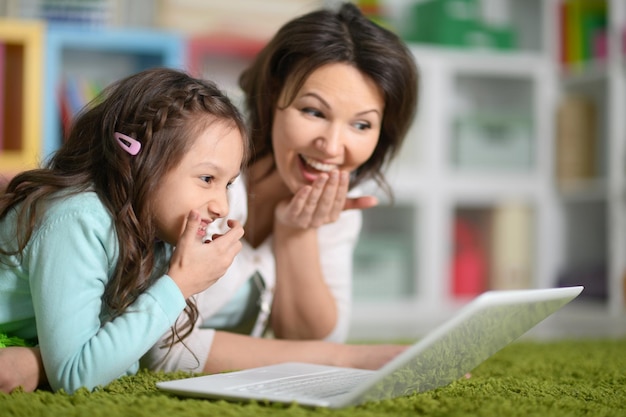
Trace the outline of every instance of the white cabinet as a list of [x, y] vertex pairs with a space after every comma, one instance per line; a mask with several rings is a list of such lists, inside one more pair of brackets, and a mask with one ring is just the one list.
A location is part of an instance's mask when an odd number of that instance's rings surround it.
[[[412, 337], [432, 328], [482, 290], [505, 288], [546, 288], [568, 283], [587, 283], [590, 292], [559, 317], [575, 317], [588, 309], [605, 324], [624, 319], [624, 273], [626, 266], [625, 152], [626, 132], [623, 115], [626, 108], [625, 74], [622, 35], [625, 27], [626, 5], [622, 0], [609, 0], [610, 25], [606, 65], [584, 64], [575, 76], [565, 75], [560, 62], [560, 0], [509, 0], [511, 23], [518, 28], [519, 49], [507, 52], [469, 50], [410, 44], [421, 72], [419, 114], [398, 160], [390, 167], [387, 177], [395, 192], [395, 202], [364, 213], [365, 225], [355, 257], [354, 307], [351, 338], [359, 339]], [[598, 175], [591, 180], [579, 181], [565, 188], [557, 180], [557, 110], [562, 98], [569, 90], [589, 91], [600, 104]], [[462, 245], [472, 227], [475, 246], [470, 251]], [[567, 279], [571, 267], [582, 267], [582, 272]]]
[[[505, 285], [501, 279], [522, 279], [523, 287], [550, 287], [556, 271], [555, 238], [549, 225], [555, 223], [554, 201], [551, 190], [552, 157], [548, 140], [551, 136], [551, 109], [554, 98], [551, 68], [543, 57], [535, 53], [502, 54], [486, 52], [445, 50], [423, 46], [411, 46], [421, 73], [420, 98], [418, 116], [398, 160], [394, 162], [387, 175], [395, 194], [395, 204], [364, 212], [365, 224], [362, 240], [357, 249], [355, 276], [355, 309], [353, 319], [353, 337], [375, 333], [379, 337], [399, 337], [412, 335], [444, 319], [473, 296], [487, 289]], [[497, 272], [490, 245], [495, 244], [498, 213], [510, 207], [523, 208], [530, 215], [522, 237], [518, 234], [499, 246], [511, 245], [518, 253], [525, 252], [526, 265], [506, 277]], [[455, 234], [462, 221], [475, 226], [481, 241], [481, 253], [465, 260], [455, 257]], [[468, 272], [473, 266], [481, 269], [480, 276], [460, 278], [481, 281], [458, 285], [455, 279]], [[391, 288], [398, 288], [395, 299], [388, 296]], [[387, 227], [370, 230], [370, 225], [379, 223]], [[365, 257], [378, 268], [361, 263]], [[363, 281], [368, 282], [369, 293], [363, 289]], [[379, 241], [381, 230], [385, 231], [385, 240]], [[382, 265], [394, 265], [383, 271], [379, 270]], [[472, 287], [469, 292], [462, 289], [463, 285]], [[390, 242], [401, 242], [398, 249]]]

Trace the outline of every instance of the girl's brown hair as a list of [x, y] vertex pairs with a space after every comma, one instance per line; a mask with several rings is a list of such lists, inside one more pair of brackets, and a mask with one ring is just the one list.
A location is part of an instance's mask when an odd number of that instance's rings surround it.
[[239, 83], [246, 95], [246, 103], [254, 151], [250, 163], [273, 152], [271, 135], [274, 113], [283, 90], [290, 92], [289, 102], [293, 100], [301, 86], [312, 72], [324, 65], [332, 63], [345, 63], [353, 66], [372, 79], [383, 94], [385, 103], [383, 120], [379, 140], [371, 157], [352, 174], [351, 187], [371, 177], [390, 194], [391, 193], [382, 172], [386, 164], [396, 156], [416, 112], [418, 89], [418, 72], [413, 55], [404, 43], [397, 35], [367, 19], [353, 3], [344, 3], [338, 10], [322, 9], [299, 17], [285, 24], [261, 51], [251, 66], [242, 73]]
[[[165, 250], [165, 244], [157, 241], [151, 199], [165, 174], [177, 165], [191, 146], [195, 137], [213, 123], [225, 123], [240, 131], [244, 141], [244, 165], [249, 147], [245, 122], [237, 109], [212, 82], [193, 78], [181, 71], [163, 68], [158, 68], [140, 72], [111, 84], [77, 116], [67, 139], [61, 147], [42, 168], [26, 171], [13, 178], [0, 198], [0, 220], [12, 210], [18, 210], [18, 229], [24, 232], [18, 236], [17, 251], [0, 248], [0, 259], [10, 255], [21, 255], [35, 228], [45, 206], [45, 202], [62, 191], [64, 195], [93, 190], [113, 217], [119, 244], [119, 258], [113, 275], [106, 286], [103, 300], [113, 318], [125, 311], [162, 271], [155, 271], [158, 255]], [[114, 136], [114, 132], [121, 132], [141, 142], [141, 151], [135, 157], [122, 150]], [[191, 326], [197, 318], [197, 309], [188, 299], [186, 312], [189, 319], [183, 339], [191, 330]]]

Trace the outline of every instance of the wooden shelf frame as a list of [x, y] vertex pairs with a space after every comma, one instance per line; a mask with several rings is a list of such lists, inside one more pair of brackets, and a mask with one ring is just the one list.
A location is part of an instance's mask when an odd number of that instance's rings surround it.
[[5, 92], [3, 100], [7, 97], [12, 101], [4, 103], [5, 119], [5, 131], [16, 137], [5, 137], [3, 142], [7, 149], [0, 150], [0, 175], [7, 177], [24, 170], [36, 167], [40, 160], [41, 153], [42, 111], [42, 97], [44, 58], [43, 52], [45, 24], [39, 21], [31, 21], [7, 19], [0, 19], [0, 42], [5, 44]]

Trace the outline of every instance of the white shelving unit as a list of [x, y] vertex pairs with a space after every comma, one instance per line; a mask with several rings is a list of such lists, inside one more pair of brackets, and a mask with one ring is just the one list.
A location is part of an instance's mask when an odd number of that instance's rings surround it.
[[626, 276], [626, 122], [623, 115], [626, 110], [626, 36], [626, 3], [619, 0], [611, 0], [610, 6], [612, 11], [610, 18], [610, 51], [609, 74], [611, 86], [608, 100], [611, 111], [611, 118], [609, 122], [611, 149], [609, 162], [610, 166], [608, 174], [609, 180], [609, 221], [612, 226], [609, 244], [610, 250], [609, 256], [610, 260], [609, 268], [610, 274], [609, 292], [610, 296], [609, 303], [610, 313], [614, 316], [622, 316], [625, 310]]
[[[519, 49], [514, 52], [494, 52], [410, 45], [421, 71], [420, 100], [418, 116], [401, 156], [392, 166], [387, 176], [395, 192], [396, 203], [365, 214], [365, 226], [355, 259], [370, 261], [355, 268], [355, 305], [350, 336], [354, 339], [400, 338], [420, 336], [448, 318], [472, 297], [454, 297], [452, 289], [452, 261], [455, 218], [466, 216], [488, 219], [497, 207], [512, 202], [526, 206], [531, 212], [531, 272], [527, 288], [556, 287], [563, 270], [578, 257], [589, 256], [607, 264], [606, 300], [576, 303], [549, 319], [543, 328], [545, 334], [569, 336], [586, 332], [579, 325], [602, 335], [626, 334], [626, 317], [624, 313], [624, 273], [626, 269], [626, 128], [623, 115], [626, 108], [626, 74], [620, 36], [626, 25], [626, 3], [621, 0], [610, 0], [610, 51], [606, 67], [599, 70], [594, 63], [576, 79], [563, 76], [558, 59], [558, 17], [560, 0], [509, 0], [511, 22], [519, 31]], [[555, 114], [559, 98], [569, 88], [578, 88], [583, 85], [601, 96], [606, 114], [601, 130], [604, 153], [602, 175], [596, 180], [576, 186], [583, 191], [565, 193], [559, 189], [555, 178], [556, 140]], [[491, 111], [508, 111], [531, 118], [529, 163], [482, 169], [478, 166], [466, 167], [454, 160], [456, 134], [454, 129], [456, 117], [484, 109]], [[370, 238], [380, 235], [382, 229], [388, 232], [382, 242]], [[606, 87], [600, 92], [593, 87], [599, 79]], [[389, 244], [394, 239], [403, 243], [400, 250]], [[384, 272], [370, 265], [389, 265]]]
[[[555, 273], [554, 238], [548, 225], [555, 222], [550, 180], [552, 169], [552, 159], [544, 139], [550, 136], [550, 107], [554, 100], [551, 85], [551, 70], [545, 59], [535, 54], [503, 54], [469, 51], [446, 51], [414, 45], [412, 50], [420, 67], [422, 81], [419, 113], [407, 145], [387, 176], [393, 187], [396, 200], [393, 207], [380, 208], [378, 214], [404, 220], [407, 216], [397, 216], [394, 210], [414, 210], [414, 226], [403, 229], [405, 233], [412, 233], [416, 242], [413, 270], [415, 282], [404, 287], [414, 290], [394, 299], [381, 302], [380, 297], [356, 300], [353, 321], [354, 336], [376, 333], [376, 337], [400, 337], [420, 332], [445, 319], [467, 301], [467, 297], [453, 298], [451, 288], [451, 263], [453, 247], [453, 225], [459, 210], [475, 210], [489, 213], [492, 208], [508, 202], [519, 202], [530, 207], [536, 222], [533, 244], [534, 271], [531, 286], [548, 288]], [[500, 83], [501, 88], [483, 97], [483, 105], [503, 106], [499, 101], [513, 99], [521, 107], [519, 111], [529, 113], [533, 121], [530, 166], [512, 170], [501, 167], [489, 170], [464, 169], [455, 165], [452, 159], [454, 138], [453, 123], [456, 115], [463, 114], [471, 98], [462, 96], [491, 83]], [[399, 281], [392, 273], [379, 278], [379, 291], [389, 285], [388, 280]], [[366, 212], [365, 240], [367, 240], [367, 222], [372, 216]], [[358, 268], [355, 287], [359, 288]], [[387, 334], [379, 334], [376, 329], [384, 330]], [[386, 252], [377, 255], [384, 260]]]
[[[623, 34], [626, 29], [626, 3], [621, 0], [607, 0], [608, 14], [608, 53], [605, 61], [590, 62], [576, 72], [557, 67], [555, 71], [559, 74], [558, 87], [560, 94], [577, 93], [592, 97], [599, 111], [598, 136], [599, 141], [597, 149], [599, 170], [591, 181], [575, 184], [567, 190], [558, 193], [560, 217], [563, 228], [563, 239], [559, 244], [563, 248], [561, 262], [566, 264], [576, 257], [589, 256], [606, 264], [606, 301], [604, 307], [608, 316], [624, 319], [624, 281], [626, 269], [626, 126], [623, 115], [626, 110], [626, 73], [624, 63], [624, 41]], [[555, 0], [550, 0], [548, 12], [557, 15], [559, 2]], [[555, 27], [552, 36], [557, 39], [559, 29]]]

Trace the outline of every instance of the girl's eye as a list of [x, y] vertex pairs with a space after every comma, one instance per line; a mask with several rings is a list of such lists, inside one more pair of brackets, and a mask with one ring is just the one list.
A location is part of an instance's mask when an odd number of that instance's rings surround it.
[[208, 184], [209, 184], [213, 181], [213, 177], [211, 176], [201, 176], [200, 179]]
[[358, 122], [353, 125], [359, 130], [366, 130], [371, 128], [371, 124], [367, 122]]
[[233, 182], [229, 182], [226, 186], [226, 189], [229, 190], [232, 188], [233, 184]]

